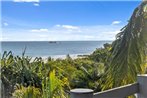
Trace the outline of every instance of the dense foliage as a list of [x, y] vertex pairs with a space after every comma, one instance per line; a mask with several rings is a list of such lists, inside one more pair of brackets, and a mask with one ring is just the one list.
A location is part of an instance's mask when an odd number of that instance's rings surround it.
[[90, 88], [97, 92], [105, 89], [109, 89], [115, 87], [135, 82], [137, 74], [146, 73], [146, 69], [147, 63], [146, 64], [147, 42], [147, 1], [144, 1], [140, 6], [136, 8], [129, 22], [121, 31], [117, 36], [117, 38], [112, 44], [104, 44], [104, 47], [96, 49], [93, 53], [87, 56], [80, 58], [72, 59], [68, 54], [66, 59], [53, 59], [49, 57], [47, 61], [44, 60], [40, 57], [32, 58], [25, 55], [25, 50], [22, 56], [14, 56], [12, 52], [4, 52], [2, 56], [0, 61], [1, 65], [2, 93], [2, 98], [9, 98], [11, 95], [15, 98], [69, 98], [69, 93], [70, 89], [77, 88]]
[[[36, 96], [43, 95], [38, 98], [68, 98], [68, 94], [70, 89], [75, 88], [81, 88], [79, 87], [86, 88], [90, 88], [95, 90], [96, 91], [101, 91], [101, 89], [100, 85], [98, 81], [100, 80], [102, 75], [104, 74], [106, 66], [104, 58], [106, 59], [107, 55], [109, 55], [110, 50], [110, 46], [109, 45], [109, 49], [108, 46], [103, 48], [97, 49], [90, 55], [86, 57], [74, 59], [72, 59], [68, 54], [66, 59], [54, 59], [50, 58], [46, 61], [41, 58], [33, 58], [23, 55], [26, 53], [23, 53], [21, 57], [19, 56], [14, 56], [12, 52], [7, 52], [5, 51], [1, 59], [1, 75], [3, 90], [3, 94], [7, 96], [8, 97], [13, 95], [17, 98], [34, 98], [31, 96]], [[30, 94], [30, 93], [35, 93], [31, 95]], [[28, 94], [30, 95], [25, 95]], [[26, 96], [28, 97], [23, 97]]]

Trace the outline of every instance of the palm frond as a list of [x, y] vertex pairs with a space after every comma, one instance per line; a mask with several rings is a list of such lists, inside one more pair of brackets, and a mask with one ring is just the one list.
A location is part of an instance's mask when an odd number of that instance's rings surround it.
[[131, 17], [129, 22], [121, 31], [116, 37], [116, 40], [113, 42], [112, 47], [112, 52], [110, 60], [110, 67], [106, 74], [106, 78], [104, 79], [108, 80], [104, 83], [103, 88], [104, 89], [106, 89], [116, 87], [122, 85], [123, 85], [134, 82], [136, 79], [137, 74], [140, 74], [145, 73], [145, 67], [147, 52], [147, 19], [146, 17], [147, 13], [146, 11], [147, 1], [143, 1], [140, 6], [136, 8], [132, 16]]

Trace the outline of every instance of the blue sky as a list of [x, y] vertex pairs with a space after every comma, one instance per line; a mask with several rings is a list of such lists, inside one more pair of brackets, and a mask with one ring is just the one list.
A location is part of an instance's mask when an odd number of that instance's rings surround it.
[[2, 17], [1, 15], [2, 21], [2, 40], [9, 41], [37, 41], [58, 40], [114, 40], [116, 35], [122, 27], [126, 25], [133, 11], [140, 3], [140, 1], [108, 1], [110, 0], [104, 1], [62, 1], [58, 0], [53, 2], [54, 1], [26, 0], [13, 0], [11, 1], [3, 1], [2, 4]]

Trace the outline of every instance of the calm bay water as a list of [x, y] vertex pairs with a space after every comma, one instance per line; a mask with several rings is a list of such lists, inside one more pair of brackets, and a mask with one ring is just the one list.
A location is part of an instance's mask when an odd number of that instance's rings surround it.
[[103, 44], [107, 43], [111, 43], [111, 41], [61, 41], [53, 42], [41, 41], [35, 42], [32, 41], [28, 42], [1, 42], [1, 45], [2, 53], [5, 51], [12, 51], [14, 55], [18, 55], [21, 56], [23, 51], [25, 50], [25, 46], [26, 47], [26, 51], [25, 55], [35, 57], [37, 56], [42, 57], [54, 56], [65, 55], [69, 54], [72, 55], [85, 54], [89, 54], [93, 52], [96, 48], [99, 48], [103, 46]]

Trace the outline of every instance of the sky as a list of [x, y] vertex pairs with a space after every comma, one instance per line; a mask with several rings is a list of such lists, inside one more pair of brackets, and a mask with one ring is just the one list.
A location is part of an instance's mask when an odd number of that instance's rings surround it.
[[121, 28], [126, 25], [133, 12], [133, 10], [142, 2], [137, 0], [131, 1], [127, 0], [123, 1], [109, 1], [111, 0], [103, 1], [98, 0], [96, 1], [82, 1], [84, 0], [78, 1], [60, 1], [62, 0], [54, 1], [48, 0], [44, 1], [38, 0], [13, 0], [5, 1], [2, 1], [1, 6], [2, 31], [2, 36], [1, 40], [4, 41], [77, 41], [81, 40], [85, 41], [86, 40], [90, 41], [95, 40], [115, 40], [115, 37], [117, 33], [119, 33]]

